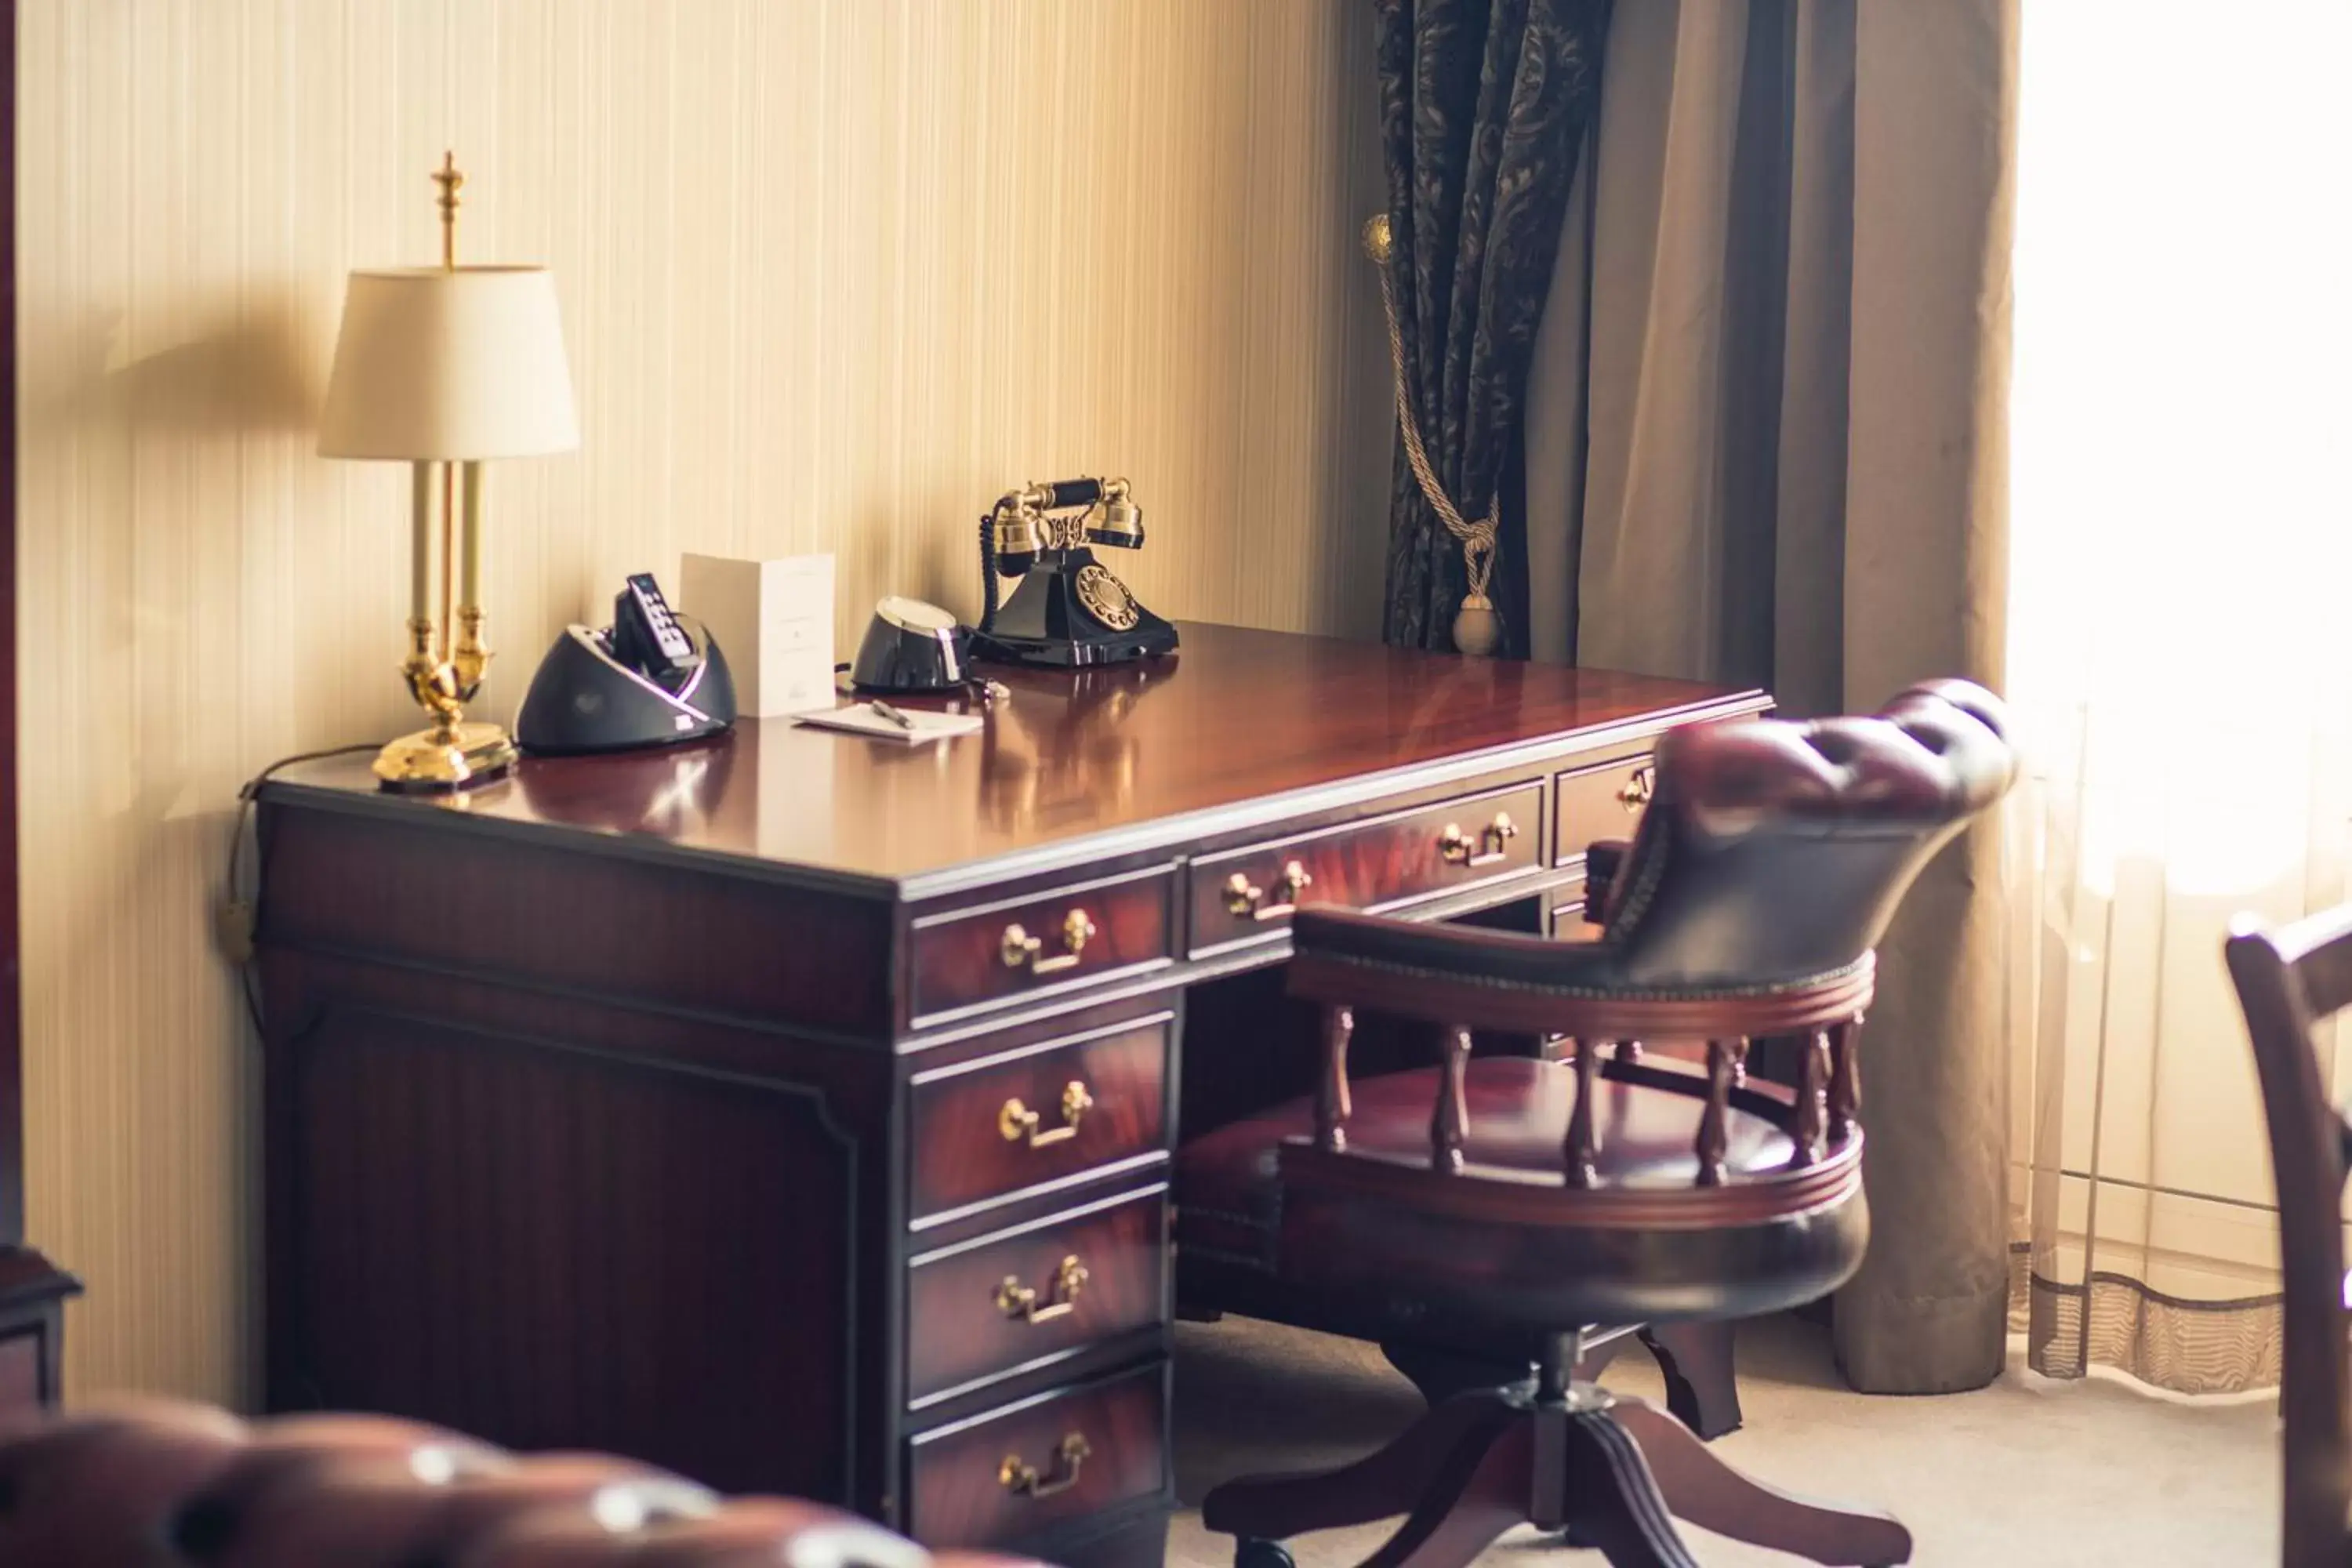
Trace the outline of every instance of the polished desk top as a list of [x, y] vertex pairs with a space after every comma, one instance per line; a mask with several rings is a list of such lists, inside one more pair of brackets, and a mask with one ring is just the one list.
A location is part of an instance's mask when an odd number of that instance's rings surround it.
[[1693, 717], [1755, 710], [1761, 694], [1677, 679], [1418, 652], [1297, 634], [1187, 623], [1175, 657], [1082, 672], [990, 667], [1013, 692], [989, 710], [982, 734], [914, 746], [793, 725], [789, 720], [742, 721], [731, 735], [700, 745], [597, 757], [525, 758], [511, 777], [453, 797], [382, 795], [362, 754], [297, 765], [280, 773], [267, 792], [283, 800], [326, 790], [343, 805], [392, 812], [455, 811], [486, 824], [633, 836], [688, 851], [766, 861], [835, 879], [895, 884], [910, 896], [1031, 868], [1044, 869], [1163, 842], [1171, 846], [1341, 800], [1330, 791], [1381, 793], [1506, 763], [1513, 749], [1577, 734], [1598, 744]]

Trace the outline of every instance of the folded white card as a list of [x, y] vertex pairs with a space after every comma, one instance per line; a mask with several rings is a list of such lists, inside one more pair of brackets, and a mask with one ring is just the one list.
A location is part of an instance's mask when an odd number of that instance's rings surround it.
[[983, 719], [979, 715], [944, 713], [915, 709], [897, 709], [914, 727], [908, 728], [888, 718], [868, 702], [857, 702], [831, 710], [804, 712], [794, 716], [794, 724], [841, 731], [908, 744], [913, 744], [975, 732], [983, 728]]
[[683, 558], [679, 608], [702, 621], [727, 656], [741, 715], [765, 717], [829, 707], [836, 700], [833, 668], [834, 559], [828, 554], [754, 562], [687, 553]]

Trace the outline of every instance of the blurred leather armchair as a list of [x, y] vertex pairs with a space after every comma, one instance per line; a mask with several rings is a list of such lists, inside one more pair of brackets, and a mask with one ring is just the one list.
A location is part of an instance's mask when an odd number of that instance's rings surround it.
[[721, 1499], [697, 1484], [635, 1461], [591, 1453], [520, 1457], [444, 1429], [381, 1415], [302, 1415], [249, 1424], [217, 1409], [166, 1401], [95, 1406], [0, 1425], [0, 1563], [94, 1568], [1013, 1568], [1019, 1560], [967, 1552], [933, 1553], [867, 1520], [832, 1507], [779, 1498]]

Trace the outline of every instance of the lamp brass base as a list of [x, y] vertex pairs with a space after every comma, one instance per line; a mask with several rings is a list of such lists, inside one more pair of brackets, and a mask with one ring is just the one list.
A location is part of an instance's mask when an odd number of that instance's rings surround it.
[[392, 741], [381, 750], [373, 766], [383, 790], [405, 793], [431, 793], [455, 791], [486, 783], [504, 774], [520, 755], [509, 735], [497, 723], [463, 721], [446, 731], [423, 731]]

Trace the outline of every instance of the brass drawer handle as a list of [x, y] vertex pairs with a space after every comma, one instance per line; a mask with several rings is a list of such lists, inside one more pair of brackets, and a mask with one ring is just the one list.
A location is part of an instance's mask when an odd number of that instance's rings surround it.
[[1235, 872], [1224, 884], [1224, 901], [1231, 915], [1263, 921], [1294, 914], [1300, 893], [1316, 880], [1299, 859], [1287, 860], [1275, 884], [1278, 894], [1276, 902], [1265, 903], [1266, 890], [1249, 881], [1245, 873]]
[[1082, 1433], [1074, 1430], [1065, 1436], [1055, 1448], [1055, 1462], [1059, 1474], [1045, 1476], [1016, 1454], [1008, 1454], [1001, 1460], [998, 1478], [1002, 1488], [1013, 1494], [1034, 1498], [1050, 1497], [1077, 1485], [1084, 1461], [1091, 1455], [1091, 1446]]
[[1087, 943], [1098, 932], [1096, 924], [1082, 908], [1072, 908], [1061, 924], [1062, 952], [1050, 957], [1043, 956], [1043, 939], [1029, 935], [1018, 921], [1007, 926], [1001, 939], [1000, 951], [1003, 963], [1009, 968], [1027, 967], [1033, 974], [1049, 973], [1078, 964]]
[[1075, 1254], [1062, 1258], [1048, 1286], [1045, 1304], [1040, 1304], [1038, 1289], [1022, 1284], [1016, 1276], [1006, 1276], [995, 1290], [993, 1301], [1005, 1317], [1034, 1325], [1048, 1322], [1075, 1312], [1078, 1298], [1089, 1279], [1089, 1272]]
[[1481, 867], [1504, 861], [1508, 857], [1508, 841], [1517, 837], [1519, 830], [1507, 812], [1500, 811], [1482, 828], [1475, 840], [1455, 823], [1447, 823], [1439, 837], [1440, 858], [1451, 863], [1465, 867]]
[[1656, 770], [1654, 764], [1644, 764], [1635, 769], [1616, 794], [1617, 800], [1629, 814], [1640, 812], [1655, 795]]
[[1040, 1114], [1027, 1108], [1019, 1097], [1009, 1099], [999, 1110], [999, 1132], [1007, 1142], [1026, 1142], [1031, 1148], [1047, 1147], [1076, 1137], [1082, 1118], [1096, 1103], [1084, 1082], [1074, 1079], [1066, 1084], [1060, 1099], [1063, 1124], [1049, 1131], [1039, 1131]]

